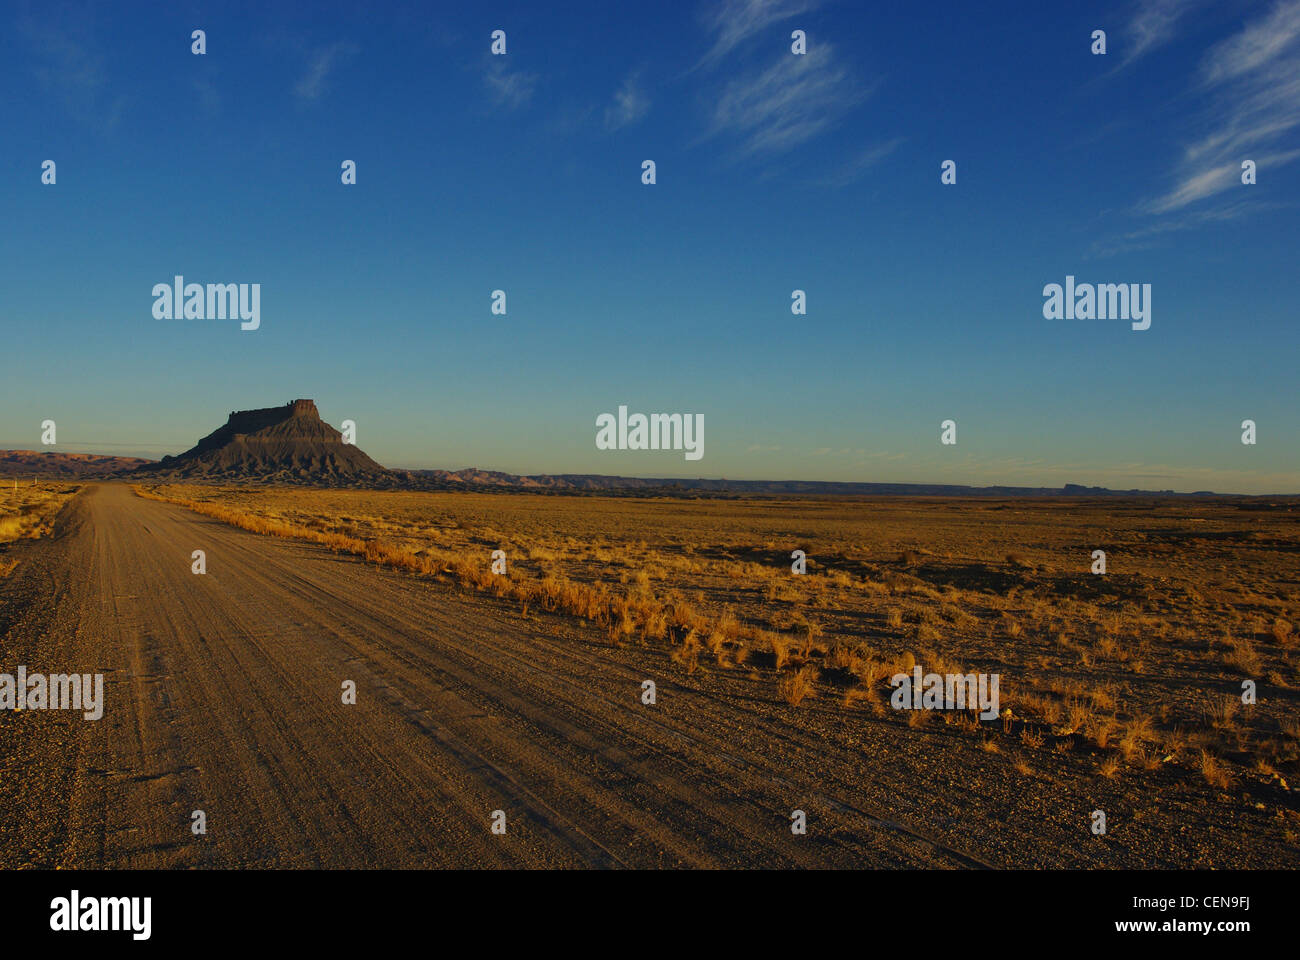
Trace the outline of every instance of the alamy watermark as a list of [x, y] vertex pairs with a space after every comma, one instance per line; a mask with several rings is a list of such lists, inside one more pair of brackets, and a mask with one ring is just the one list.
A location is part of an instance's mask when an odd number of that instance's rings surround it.
[[596, 417], [597, 431], [595, 441], [598, 450], [685, 450], [685, 460], [694, 461], [703, 457], [703, 414], [628, 414], [627, 405], [619, 405], [618, 414], [602, 413]]
[[0, 709], [19, 710], [81, 710], [85, 720], [99, 720], [103, 714], [103, 674], [28, 674], [26, 666], [19, 666], [15, 674], [0, 673]]
[[160, 283], [153, 286], [151, 295], [155, 298], [152, 315], [156, 319], [241, 319], [241, 330], [252, 331], [260, 328], [260, 283], [214, 284], [185, 283], [182, 275], [176, 275], [172, 284]]
[[1044, 319], [1058, 319], [1105, 320], [1109, 319], [1132, 320], [1131, 329], [1140, 331], [1148, 329], [1151, 323], [1151, 284], [1075, 283], [1074, 275], [1067, 275], [1065, 284], [1049, 283], [1043, 287], [1044, 304], [1042, 310]]
[[82, 897], [77, 889], [73, 889], [68, 897], [56, 897], [50, 901], [51, 912], [50, 929], [56, 932], [70, 932], [93, 931], [101, 932], [122, 931], [131, 932], [134, 940], [140, 941], [151, 939], [151, 897]]
[[918, 709], [936, 710], [940, 709], [953, 710], [979, 709], [982, 720], [998, 719], [1000, 674], [950, 674], [924, 673], [920, 664], [914, 666], [912, 674], [898, 673], [891, 678], [891, 685], [895, 689], [889, 701], [895, 710]]

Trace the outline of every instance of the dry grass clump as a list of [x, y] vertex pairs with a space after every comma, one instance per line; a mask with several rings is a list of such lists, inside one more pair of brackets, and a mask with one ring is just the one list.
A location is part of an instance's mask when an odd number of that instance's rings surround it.
[[1021, 729], [1020, 738], [1023, 744], [1031, 749], [1038, 749], [1042, 747], [1045, 741], [1045, 737], [1041, 732], [1026, 725]]
[[1153, 730], [1150, 718], [1146, 717], [1136, 717], [1127, 724], [1123, 734], [1118, 743], [1119, 750], [1126, 760], [1143, 759], [1145, 746], [1153, 737]]
[[792, 706], [798, 706], [807, 698], [815, 695], [815, 682], [819, 675], [818, 669], [811, 664], [807, 664], [792, 673], [782, 676], [778, 682], [778, 691], [781, 697]]
[[1270, 634], [1274, 642], [1282, 646], [1289, 646], [1297, 641], [1293, 626], [1289, 621], [1281, 618], [1276, 618], [1270, 628]]
[[1249, 639], [1239, 638], [1231, 638], [1230, 643], [1230, 650], [1222, 656], [1224, 664], [1233, 668], [1248, 676], [1257, 676], [1261, 669], [1261, 661], [1258, 653], [1254, 645]]
[[1200, 770], [1206, 782], [1219, 789], [1226, 790], [1230, 788], [1234, 782], [1234, 778], [1226, 768], [1223, 762], [1207, 750], [1202, 750], [1200, 757]]
[[1203, 722], [1215, 729], [1231, 729], [1235, 726], [1234, 719], [1242, 705], [1240, 698], [1234, 696], [1208, 697], [1203, 705]]

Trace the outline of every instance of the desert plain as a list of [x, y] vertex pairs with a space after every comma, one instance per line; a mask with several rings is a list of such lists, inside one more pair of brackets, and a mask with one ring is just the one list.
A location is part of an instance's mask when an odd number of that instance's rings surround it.
[[[7, 735], [0, 769], [0, 862], [5, 866], [1247, 867], [1300, 865], [1300, 809], [1292, 793], [1300, 768], [1300, 502], [1292, 498], [979, 498], [622, 496], [346, 490], [259, 485], [94, 482], [50, 486], [40, 504], [7, 501], [0, 519], [0, 636], [5, 662], [105, 671], [108, 709], [94, 724], [49, 712], [0, 712]], [[998, 675], [1001, 702], [995, 720], [967, 710], [895, 710], [890, 678], [920, 666], [926, 672]], [[189, 827], [198, 808], [211, 826], [198, 842]], [[355, 704], [339, 702], [342, 682], [354, 683]], [[193, 550], [204, 550], [206, 573], [193, 573]], [[794, 551], [803, 551], [807, 573], [793, 573]]]

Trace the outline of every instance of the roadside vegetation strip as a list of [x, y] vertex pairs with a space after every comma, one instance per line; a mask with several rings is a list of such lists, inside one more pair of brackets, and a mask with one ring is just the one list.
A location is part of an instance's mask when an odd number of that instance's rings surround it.
[[[669, 643], [673, 647], [672, 660], [688, 672], [695, 672], [703, 655], [712, 656], [720, 667], [752, 666], [751, 657], [762, 658], [774, 670], [779, 696], [794, 707], [817, 694], [818, 678], [826, 691], [826, 671], [847, 686], [866, 686], [844, 697], [845, 707], [866, 699], [882, 714], [881, 697], [892, 674], [911, 670], [916, 659], [910, 651], [896, 655], [864, 656], [855, 648], [823, 639], [820, 630], [806, 623], [798, 634], [769, 630], [742, 622], [729, 608], [710, 617], [680, 595], [661, 598], [644, 591], [625, 595], [605, 584], [592, 585], [547, 572], [536, 578], [493, 573], [485, 561], [434, 548], [415, 552], [377, 538], [366, 539], [259, 515], [221, 504], [164, 494], [135, 484], [133, 490], [142, 498], [172, 503], [254, 533], [308, 541], [373, 563], [517, 601], [526, 615], [529, 607], [578, 618], [598, 625], [614, 644], [634, 639]], [[955, 670], [957, 665], [933, 658], [934, 667]]]
[[[235, 503], [196, 498], [192, 488], [133, 486], [140, 497], [171, 503], [251, 532], [310, 542], [381, 565], [513, 601], [527, 618], [530, 608], [594, 623], [615, 646], [628, 642], [664, 644], [674, 663], [689, 674], [715, 660], [720, 669], [749, 669], [751, 681], [772, 683], [776, 697], [796, 708], [809, 700], [923, 728], [936, 722], [996, 753], [1000, 741], [1025, 776], [1035, 775], [1025, 756], [1041, 759], [1080, 748], [1094, 756], [1104, 777], [1114, 777], [1123, 765], [1151, 772], [1174, 763], [1221, 787], [1247, 771], [1217, 762], [1245, 732], [1228, 717], [1217, 722], [1155, 713], [1135, 691], [1124, 691], [1104, 677], [1091, 683], [1066, 671], [1044, 673], [1014, 659], [1016, 650], [1035, 650], [1030, 632], [1000, 601], [985, 609], [986, 597], [970, 592], [938, 592], [900, 572], [886, 569], [881, 578], [851, 578], [836, 570], [780, 579], [733, 548], [716, 561], [715, 578], [734, 582], [737, 575], [762, 568], [769, 581], [756, 581], [752, 591], [771, 607], [767, 594], [803, 588], [833, 613], [856, 592], [885, 623], [889, 646], [840, 634], [802, 613], [755, 623], [728, 603], [707, 608], [701, 590], [698, 604], [676, 585], [652, 592], [658, 580], [637, 564], [648, 554], [643, 543], [628, 542], [631, 559], [617, 580], [583, 580], [556, 569], [571, 538], [558, 535], [523, 552], [528, 565], [511, 566], [509, 573], [494, 573], [481, 544], [509, 540], [495, 528], [441, 513], [434, 527], [424, 515], [392, 523], [330, 499], [313, 511], [284, 517], [252, 492], [218, 491]], [[983, 676], [963, 667], [960, 651], [940, 646], [941, 628], [947, 627], [968, 643], [979, 643], [981, 622], [989, 639], [998, 641], [1001, 686], [996, 721], [972, 709], [897, 709], [892, 679], [899, 675]], [[1088, 625], [1091, 608], [1063, 598], [1056, 607], [1031, 595], [1029, 622], [1042, 621], [1059, 646], [1066, 638], [1065, 618]], [[1265, 780], [1274, 770], [1268, 765], [1293, 762], [1296, 749], [1293, 726], [1277, 737], [1260, 730], [1254, 758]], [[1101, 639], [1079, 650], [1091, 668], [1096, 657], [1112, 656], [1121, 662], [1137, 654], [1119, 639], [1120, 616], [1097, 623]], [[601, 576], [610, 576], [618, 548], [600, 542], [590, 548]], [[648, 561], [664, 568], [699, 560], [651, 553]], [[1149, 640], [1138, 638], [1144, 657], [1156, 653]], [[451, 530], [464, 542], [437, 542]], [[701, 572], [684, 566], [678, 571], [688, 578]]]
[[[26, 539], [38, 539], [49, 534], [59, 513], [72, 497], [81, 489], [81, 485], [55, 482], [35, 483], [27, 481], [0, 481], [0, 545]], [[0, 577], [7, 577], [18, 565], [18, 560], [0, 556]]]
[[651, 597], [620, 595], [604, 585], [595, 586], [548, 574], [538, 578], [522, 579], [492, 572], [486, 563], [444, 551], [426, 550], [420, 554], [377, 539], [364, 539], [261, 516], [221, 505], [185, 498], [167, 496], [134, 484], [133, 488], [140, 497], [181, 505], [193, 511], [254, 533], [311, 541], [337, 552], [358, 556], [367, 561], [422, 576], [451, 581], [461, 585], [519, 601], [525, 609], [531, 604], [548, 612], [568, 614], [600, 625], [612, 641], [637, 636], [651, 640], [670, 640], [697, 651], [703, 647], [715, 652], [726, 650], [734, 662], [743, 662], [749, 644], [763, 644], [768, 652], [782, 644], [767, 632], [741, 624], [734, 616], [705, 617], [686, 602], [666, 601]]
[[[946, 674], [970, 673], [933, 649], [878, 651], [825, 638], [817, 625], [803, 617], [793, 623], [790, 632], [766, 629], [742, 622], [729, 608], [709, 616], [678, 594], [665, 598], [648, 593], [645, 582], [632, 579], [638, 593], [621, 594], [606, 584], [589, 584], [546, 572], [535, 578], [492, 573], [486, 561], [432, 546], [417, 552], [377, 538], [364, 538], [309, 526], [213, 502], [172, 495], [133, 484], [134, 491], [143, 498], [171, 503], [254, 533], [313, 542], [336, 552], [357, 556], [369, 562], [517, 601], [526, 616], [530, 607], [595, 623], [614, 644], [632, 640], [667, 642], [672, 648], [671, 659], [690, 674], [699, 668], [702, 656], [712, 657], [720, 667], [764, 666], [772, 669], [778, 696], [793, 707], [839, 687], [844, 708], [865, 707], [878, 717], [889, 716], [890, 678], [900, 673], [910, 675], [920, 662], [930, 671]], [[977, 735], [1000, 725], [981, 723], [974, 710], [945, 711], [943, 722]], [[928, 712], [913, 712], [906, 718], [910, 727], [924, 725], [930, 718]], [[1002, 723], [1002, 733], [1013, 733], [1011, 724]]]

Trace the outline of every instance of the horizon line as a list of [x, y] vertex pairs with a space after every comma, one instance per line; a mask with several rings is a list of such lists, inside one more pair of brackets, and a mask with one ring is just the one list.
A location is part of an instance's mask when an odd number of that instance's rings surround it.
[[[1016, 491], [1061, 491], [1063, 495], [1071, 487], [1079, 488], [1079, 496], [1087, 496], [1090, 492], [1113, 494], [1170, 495], [1179, 497], [1208, 496], [1243, 498], [1300, 497], [1300, 492], [1285, 492], [1247, 493], [1201, 489], [1197, 490], [1157, 489], [1138, 487], [1121, 488], [1077, 483], [1065, 483], [1060, 485], [1011, 483], [1003, 482], [979, 484], [946, 481], [890, 480], [848, 480], [748, 478], [717, 476], [675, 476], [571, 472], [549, 472], [521, 473], [509, 470], [472, 466], [458, 468], [385, 466], [384, 470], [410, 472], [441, 472], [451, 474], [470, 472], [493, 473], [521, 479], [560, 478], [577, 477], [616, 480], [629, 480], [666, 485], [683, 482], [696, 483], [779, 484], [812, 484], [826, 486], [876, 486], [960, 488], [971, 491], [999, 490]], [[28, 447], [0, 447], [0, 456], [20, 453], [57, 456], [61, 453], [136, 459], [158, 464], [162, 460], [125, 453], [100, 453], [94, 450], [39, 450]], [[89, 446], [81, 443], [59, 444], [65, 447]], [[137, 446], [130, 444], [105, 444], [100, 446]], [[0, 474], [0, 480], [13, 479]], [[175, 482], [204, 482], [199, 480]]]

